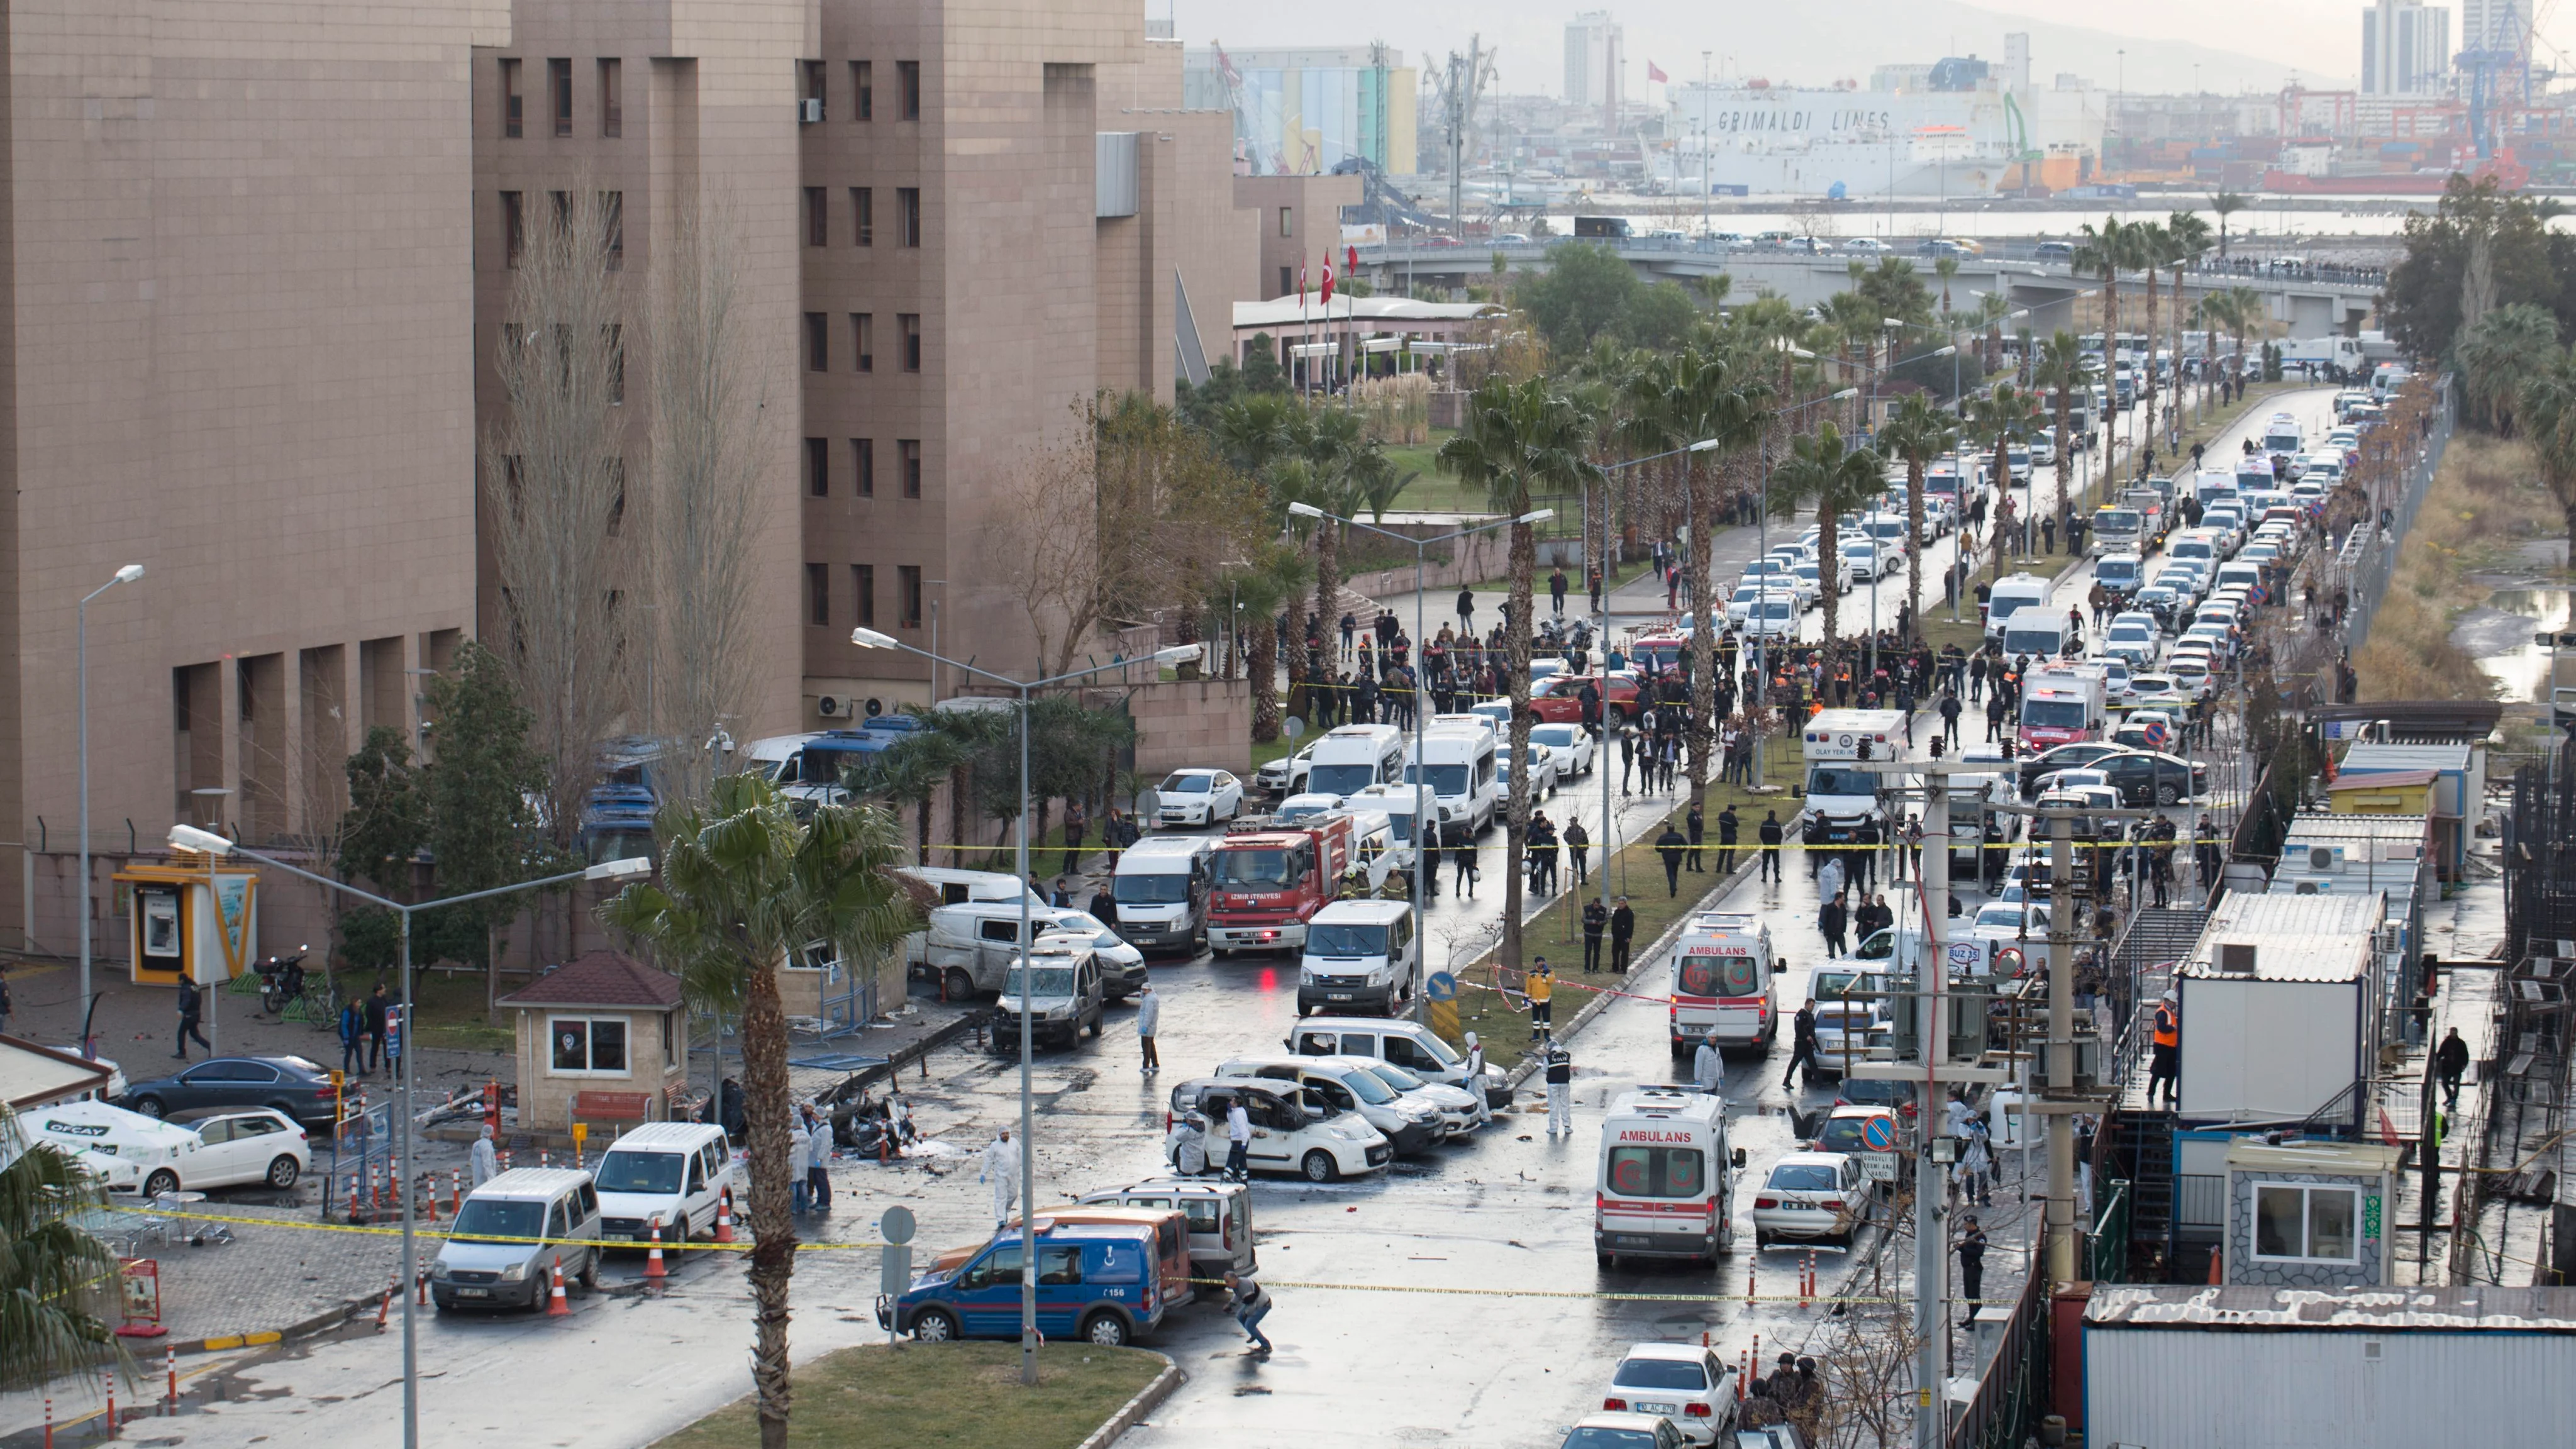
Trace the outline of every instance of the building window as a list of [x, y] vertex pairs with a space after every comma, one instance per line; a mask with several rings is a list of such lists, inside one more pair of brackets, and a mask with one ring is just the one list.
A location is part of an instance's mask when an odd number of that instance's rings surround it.
[[503, 134], [505, 138], [517, 139], [523, 137], [523, 100], [520, 87], [520, 61], [516, 59], [501, 59], [499, 63]]
[[600, 92], [600, 121], [602, 137], [613, 139], [622, 137], [622, 61], [613, 57], [598, 60], [598, 77]]
[[549, 1017], [550, 1075], [599, 1075], [623, 1077], [630, 1075], [628, 1045], [628, 1021], [622, 1017], [591, 1018], [573, 1017]]
[[2346, 1263], [2358, 1262], [2359, 1188], [2317, 1185], [2259, 1183], [2255, 1185], [2254, 1256], [2258, 1259]]
[[850, 320], [854, 350], [856, 371], [864, 373], [873, 371], [873, 338], [872, 313], [851, 313]]
[[922, 498], [922, 449], [919, 440], [899, 440], [899, 446], [904, 497], [914, 499]]
[[855, 187], [850, 189], [854, 214], [855, 237], [854, 245], [861, 247], [873, 247], [873, 198], [872, 187]]
[[1279, 279], [1278, 294], [1283, 296], [1294, 290], [1293, 270], [1290, 266], [1282, 265], [1279, 270]]
[[612, 405], [623, 405], [626, 360], [623, 350], [621, 324], [606, 324], [606, 341], [609, 399]]
[[920, 629], [923, 619], [923, 582], [921, 569], [917, 566], [898, 566], [900, 627]]
[[900, 95], [900, 120], [918, 121], [921, 114], [921, 74], [919, 61], [898, 61], [897, 65]]
[[828, 565], [809, 562], [806, 566], [809, 624], [819, 627], [827, 627], [831, 623], [828, 593]]
[[804, 439], [806, 483], [809, 495], [817, 498], [829, 496], [828, 458], [828, 440], [821, 438]]
[[875, 492], [873, 472], [873, 440], [868, 438], [855, 438], [850, 441], [853, 464], [854, 488], [857, 496], [873, 498]]
[[805, 99], [819, 106], [825, 101], [824, 62], [818, 60], [803, 62], [805, 86]]
[[613, 271], [622, 270], [623, 256], [623, 191], [611, 191], [599, 193], [605, 269]]
[[525, 237], [524, 196], [520, 191], [504, 191], [500, 193], [506, 264], [511, 267], [517, 267], [523, 252]]
[[1279, 236], [1284, 237], [1294, 237], [1293, 214], [1293, 207], [1283, 206], [1279, 208]]
[[828, 245], [828, 216], [827, 189], [822, 187], [806, 187], [804, 191], [806, 218], [806, 242], [809, 247], [824, 247]]
[[851, 566], [855, 607], [855, 621], [861, 627], [873, 627], [876, 622], [874, 602], [874, 565], [858, 564]]
[[898, 314], [900, 344], [902, 351], [902, 371], [917, 373], [922, 370], [921, 320], [919, 314]]
[[872, 62], [855, 59], [849, 63], [853, 96], [853, 122], [864, 122], [872, 120], [873, 101]]
[[558, 137], [570, 137], [573, 132], [573, 113], [571, 60], [567, 59], [549, 59], [548, 66], [553, 134]]
[[828, 339], [827, 314], [816, 312], [804, 313], [807, 369], [814, 372], [828, 372]]
[[919, 248], [922, 244], [921, 196], [919, 188], [897, 188], [898, 199], [899, 245], [910, 248]]

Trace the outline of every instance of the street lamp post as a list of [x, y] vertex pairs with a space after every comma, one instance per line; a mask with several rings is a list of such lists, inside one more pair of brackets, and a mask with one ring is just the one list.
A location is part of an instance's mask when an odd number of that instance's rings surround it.
[[[90, 732], [88, 718], [86, 648], [86, 610], [88, 603], [117, 585], [140, 580], [146, 572], [142, 564], [127, 564], [117, 569], [111, 579], [81, 598], [76, 608], [76, 633], [79, 752], [79, 853], [80, 885], [78, 905], [80, 954], [79, 981], [83, 1054], [89, 1055], [92, 990], [92, 956], [89, 758]], [[29, 941], [33, 940], [33, 920], [26, 923]]]
[[[1019, 879], [1020, 1059], [1022, 1292], [1021, 1383], [1036, 1384], [1035, 1261], [1029, 1250], [1034, 1221], [1033, 1082], [1033, 1007], [1031, 966], [1029, 820], [1029, 710], [1035, 690], [1145, 661], [1124, 659], [1034, 681], [1021, 681], [905, 643], [878, 631], [863, 627], [852, 630], [851, 642], [861, 648], [898, 650], [1017, 690], [1020, 704], [1019, 774], [1020, 796], [1016, 835], [1016, 866]], [[1200, 658], [1205, 646], [1193, 644], [1170, 647], [1149, 657], [1155, 666]]]
[[[417, 912], [582, 880], [631, 880], [651, 874], [651, 858], [635, 857], [603, 862], [576, 871], [417, 904], [396, 902], [241, 846], [221, 835], [185, 824], [172, 826], [167, 839], [172, 848], [218, 857], [242, 857], [395, 912], [399, 921], [402, 1032], [413, 1032], [411, 951], [412, 917]], [[403, 1443], [406, 1449], [417, 1449], [419, 1383], [414, 1285], [418, 1272], [414, 1198], [413, 1097], [417, 1052], [406, 1039], [401, 1054], [399, 1158], [402, 1243], [400, 1289], [403, 1329]]]
[[[1327, 512], [1311, 504], [1300, 501], [1287, 504], [1288, 513], [1319, 521], [1339, 521], [1415, 547], [1417, 558], [1417, 623], [1412, 660], [1414, 682], [1411, 703], [1414, 739], [1409, 773], [1413, 791], [1413, 838], [1412, 903], [1417, 931], [1425, 919], [1425, 889], [1432, 862], [1428, 838], [1437, 812], [1437, 794], [1430, 784], [1424, 746], [1426, 716], [1421, 661], [1426, 642], [1425, 565], [1428, 546], [1515, 524], [1533, 524], [1553, 518], [1553, 509], [1539, 509], [1516, 517], [1420, 539]], [[1427, 997], [1417, 983], [1413, 991], [1413, 1013], [1417, 1021], [1426, 1019]], [[1520, 620], [1517, 627], [1530, 629], [1531, 620]], [[1526, 770], [1525, 761], [1514, 766]]]

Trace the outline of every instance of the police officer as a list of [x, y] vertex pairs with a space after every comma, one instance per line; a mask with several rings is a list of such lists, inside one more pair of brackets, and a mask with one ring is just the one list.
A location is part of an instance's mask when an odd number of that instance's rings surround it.
[[1586, 901], [1582, 914], [1584, 953], [1584, 970], [1586, 974], [1596, 973], [1600, 969], [1603, 938], [1609, 922], [1609, 913], [1597, 896]]
[[1570, 1096], [1571, 1062], [1570, 1055], [1562, 1044], [1551, 1037], [1548, 1041], [1544, 1059], [1547, 1096], [1549, 1109], [1548, 1136], [1571, 1135], [1571, 1109]]
[[[1793, 1019], [1793, 1054], [1782, 1084], [1785, 1089], [1793, 1088], [1803, 1066], [1810, 1081], [1819, 1070], [1815, 1003], [1811, 1000], [1803, 1003]], [[1775, 976], [1786, 969], [1786, 962], [1775, 963]]]
[[1628, 971], [1636, 922], [1635, 914], [1626, 896], [1617, 897], [1609, 922], [1612, 952], [1611, 970], [1624, 975]]

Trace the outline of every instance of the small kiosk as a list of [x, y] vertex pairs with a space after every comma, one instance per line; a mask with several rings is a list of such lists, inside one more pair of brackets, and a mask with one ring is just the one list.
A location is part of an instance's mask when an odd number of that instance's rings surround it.
[[166, 864], [134, 864], [114, 874], [111, 881], [131, 891], [129, 950], [130, 978], [134, 983], [175, 987], [184, 973], [203, 986], [218, 986], [241, 976], [257, 957], [256, 871], [222, 864], [214, 857], [181, 850]]

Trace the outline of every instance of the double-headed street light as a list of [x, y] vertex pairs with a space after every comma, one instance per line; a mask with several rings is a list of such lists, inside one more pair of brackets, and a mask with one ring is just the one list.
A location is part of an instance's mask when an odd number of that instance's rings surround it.
[[[79, 983], [83, 1055], [90, 1055], [90, 1015], [92, 1000], [92, 956], [89, 759], [90, 732], [88, 718], [86, 647], [86, 608], [88, 603], [119, 584], [136, 582], [146, 575], [143, 564], [127, 564], [117, 569], [112, 578], [80, 599], [76, 608], [76, 645], [78, 684], [79, 832], [80, 899], [78, 903], [79, 927]], [[35, 923], [27, 922], [28, 939], [32, 943]]]
[[[182, 824], [173, 826], [166, 837], [171, 848], [217, 858], [242, 857], [392, 911], [399, 917], [402, 1032], [413, 1032], [411, 938], [414, 913], [581, 880], [626, 881], [649, 876], [654, 862], [647, 856], [608, 861], [552, 876], [415, 904], [394, 901], [241, 846], [214, 832]], [[418, 1364], [414, 1284], [418, 1273], [415, 1229], [413, 1144], [415, 1051], [407, 1039], [400, 1054], [400, 1119], [398, 1140], [402, 1237], [400, 1292], [403, 1329], [403, 1443], [406, 1449], [418, 1449]]]
[[1204, 652], [1204, 645], [1190, 644], [1162, 649], [1146, 660], [1124, 659], [1034, 681], [1021, 681], [911, 645], [876, 630], [860, 627], [853, 630], [850, 642], [861, 648], [899, 650], [997, 683], [1018, 692], [1020, 717], [1019, 806], [1016, 835], [1016, 856], [1019, 890], [1021, 1230], [1022, 1240], [1022, 1384], [1036, 1384], [1035, 1259], [1029, 1250], [1035, 1222], [1032, 1076], [1034, 1004], [1030, 904], [1032, 893], [1028, 830], [1030, 810], [1029, 711], [1035, 690], [1143, 662], [1159, 665], [1197, 660]]
[[[1542, 508], [1514, 517], [1421, 539], [1331, 513], [1304, 501], [1289, 502], [1288, 513], [1320, 521], [1338, 521], [1414, 547], [1417, 555], [1417, 623], [1412, 660], [1413, 682], [1411, 705], [1414, 727], [1412, 762], [1406, 773], [1414, 787], [1411, 831], [1413, 838], [1412, 902], [1417, 930], [1424, 920], [1426, 873], [1432, 866], [1430, 837], [1437, 813], [1437, 793], [1431, 786], [1424, 744], [1426, 714], [1422, 665], [1423, 651], [1427, 645], [1425, 603], [1425, 562], [1429, 546], [1508, 526], [1539, 523], [1555, 517], [1552, 509]], [[1417, 982], [1413, 992], [1415, 1019], [1424, 1020], [1427, 1008], [1425, 994]], [[1523, 619], [1516, 626], [1528, 630], [1534, 621]], [[1524, 761], [1513, 767], [1526, 773]]]

